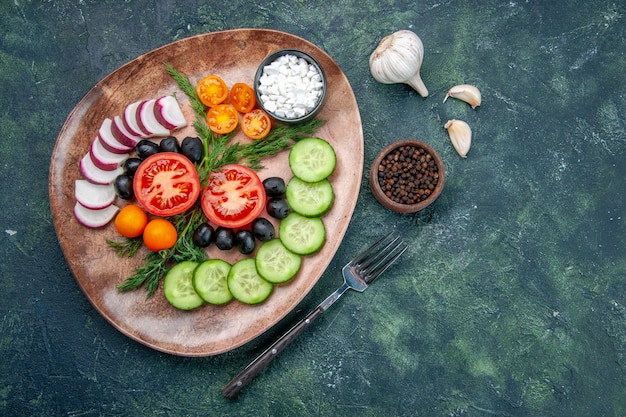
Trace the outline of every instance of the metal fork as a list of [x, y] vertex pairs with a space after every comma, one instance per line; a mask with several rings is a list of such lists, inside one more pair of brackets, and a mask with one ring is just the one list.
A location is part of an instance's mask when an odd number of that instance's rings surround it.
[[305, 330], [316, 319], [336, 301], [350, 288], [361, 293], [396, 260], [403, 254], [408, 247], [401, 238], [392, 232], [381, 239], [351, 261], [342, 268], [342, 273], [344, 280], [343, 284], [305, 317], [292, 327], [227, 384], [222, 390], [222, 394], [227, 398], [232, 398], [267, 365]]

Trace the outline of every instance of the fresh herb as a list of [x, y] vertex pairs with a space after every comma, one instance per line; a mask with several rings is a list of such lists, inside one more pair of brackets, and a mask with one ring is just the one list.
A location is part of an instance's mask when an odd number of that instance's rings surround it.
[[143, 243], [142, 238], [126, 238], [121, 241], [116, 241], [109, 239], [106, 240], [107, 244], [114, 249], [116, 253], [120, 256], [124, 257], [133, 257], [137, 252]]
[[207, 220], [200, 207], [197, 206], [187, 212], [168, 218], [176, 228], [178, 235], [177, 242], [172, 248], [155, 252], [150, 252], [145, 258], [144, 264], [136, 269], [134, 274], [126, 279], [125, 282], [117, 287], [119, 290], [124, 292], [136, 289], [146, 283], [147, 295], [150, 298], [154, 294], [158, 287], [159, 282], [173, 264], [185, 260], [191, 260], [199, 263], [203, 261], [207, 258], [206, 254], [203, 249], [193, 244], [192, 238], [197, 227]]
[[[200, 100], [194, 86], [189, 79], [166, 62], [165, 68], [178, 86], [188, 97], [196, 116], [192, 126], [203, 142], [204, 152], [203, 159], [196, 165], [201, 183], [205, 185], [209, 174], [224, 165], [235, 163], [244, 164], [255, 170], [263, 169], [262, 158], [274, 155], [288, 148], [296, 141], [304, 137], [310, 136], [323, 125], [324, 121], [314, 119], [295, 126], [280, 125], [273, 128], [265, 138], [247, 143], [231, 142], [234, 134], [218, 135], [211, 131], [206, 122], [206, 107]], [[134, 274], [127, 278], [125, 282], [117, 287], [121, 291], [133, 290], [145, 284], [148, 297], [153, 296], [162, 278], [175, 263], [186, 260], [201, 262], [207, 258], [205, 251], [193, 243], [193, 235], [198, 226], [206, 221], [206, 217], [198, 205], [186, 212], [169, 218], [177, 230], [178, 236], [176, 244], [172, 248], [150, 253], [144, 258], [144, 264], [136, 269]], [[106, 241], [120, 256], [134, 256], [142, 244], [142, 239], [128, 239], [122, 242]]]

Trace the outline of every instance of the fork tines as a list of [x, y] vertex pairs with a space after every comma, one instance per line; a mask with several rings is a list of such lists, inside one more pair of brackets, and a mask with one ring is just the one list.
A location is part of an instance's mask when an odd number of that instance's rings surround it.
[[407, 248], [406, 243], [395, 232], [391, 232], [375, 243], [352, 261], [352, 265], [360, 272], [364, 280], [369, 284], [381, 274], [394, 262], [402, 255]]

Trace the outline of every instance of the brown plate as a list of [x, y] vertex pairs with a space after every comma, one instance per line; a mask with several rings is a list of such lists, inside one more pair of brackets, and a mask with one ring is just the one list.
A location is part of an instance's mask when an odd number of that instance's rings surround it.
[[[340, 245], [355, 207], [360, 187], [363, 165], [363, 136], [360, 116], [353, 92], [346, 77], [330, 56], [312, 43], [290, 34], [273, 30], [239, 29], [200, 35], [175, 42], [141, 56], [116, 70], [94, 86], [71, 112], [60, 132], [52, 154], [49, 181], [50, 202], [55, 227], [61, 247], [78, 284], [97, 311], [117, 329], [134, 340], [160, 351], [185, 356], [209, 356], [229, 351], [255, 338], [275, 324], [297, 305], [313, 287], [327, 267]], [[337, 155], [337, 168], [330, 178], [336, 194], [335, 206], [323, 218], [327, 231], [327, 242], [319, 253], [305, 258], [300, 271], [293, 280], [277, 287], [267, 301], [259, 305], [250, 306], [234, 301], [224, 306], [205, 305], [191, 312], [180, 311], [170, 306], [160, 290], [148, 300], [144, 288], [122, 294], [116, 289], [141, 263], [145, 251], [130, 259], [118, 257], [106, 244], [106, 238], [118, 238], [113, 225], [97, 230], [82, 227], [74, 217], [74, 181], [80, 178], [79, 161], [88, 150], [104, 118], [121, 115], [125, 106], [138, 100], [154, 98], [175, 93], [189, 123], [194, 119], [194, 114], [186, 97], [165, 70], [163, 63], [169, 63], [194, 83], [210, 73], [220, 74], [229, 86], [240, 80], [251, 85], [258, 65], [271, 52], [284, 48], [298, 48], [315, 56], [323, 67], [328, 78], [328, 89], [326, 102], [318, 117], [328, 122], [315, 134], [333, 144]], [[264, 161], [265, 168], [258, 173], [261, 179], [271, 176], [291, 177], [285, 151]], [[242, 256], [236, 250], [224, 252], [212, 248], [208, 254], [233, 262]], [[179, 139], [196, 134], [191, 126], [174, 132]], [[235, 139], [245, 140], [240, 132]]]

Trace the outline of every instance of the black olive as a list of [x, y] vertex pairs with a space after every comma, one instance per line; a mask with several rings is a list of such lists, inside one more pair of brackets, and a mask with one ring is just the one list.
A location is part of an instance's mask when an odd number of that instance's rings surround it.
[[236, 241], [239, 251], [243, 254], [249, 254], [253, 252], [255, 247], [255, 241], [252, 232], [245, 230], [239, 230], [236, 235]]
[[181, 147], [181, 153], [189, 159], [194, 163], [201, 162], [203, 155], [203, 145], [201, 139], [197, 137], [187, 137], [183, 139]]
[[275, 234], [275, 229], [273, 224], [268, 220], [264, 218], [256, 218], [252, 223], [251, 227], [253, 236], [261, 241], [268, 241], [274, 238]]
[[215, 242], [217, 247], [222, 250], [228, 250], [232, 249], [235, 243], [235, 234], [233, 230], [229, 228], [219, 226], [215, 231]]
[[140, 158], [131, 157], [131, 158], [126, 159], [126, 160], [123, 165], [123, 169], [125, 174], [131, 177], [134, 176], [135, 173], [142, 161]]
[[134, 199], [133, 182], [132, 177], [125, 174], [120, 174], [122, 175], [117, 176], [114, 183], [114, 188], [117, 194], [120, 198], [126, 200]]
[[171, 152], [180, 153], [181, 148], [178, 141], [176, 137], [172, 136], [169, 136], [169, 137], [162, 139], [159, 145], [159, 150], [162, 152]]
[[285, 218], [289, 214], [291, 210], [289, 205], [287, 201], [283, 199], [279, 198], [271, 198], [267, 203], [266, 209], [268, 214], [273, 217], [277, 219], [281, 219]]
[[159, 152], [159, 148], [157, 144], [148, 140], [144, 139], [137, 143], [135, 148], [137, 155], [140, 159], [144, 159], [150, 156]]
[[213, 227], [207, 223], [203, 223], [198, 226], [193, 235], [193, 243], [198, 246], [203, 248], [208, 246], [212, 241], [214, 237], [215, 232]]
[[278, 197], [282, 196], [285, 192], [286, 188], [285, 183], [283, 179], [279, 177], [271, 177], [263, 180], [263, 185], [267, 196], [272, 197]]

